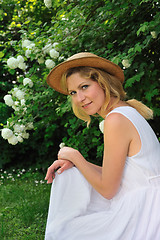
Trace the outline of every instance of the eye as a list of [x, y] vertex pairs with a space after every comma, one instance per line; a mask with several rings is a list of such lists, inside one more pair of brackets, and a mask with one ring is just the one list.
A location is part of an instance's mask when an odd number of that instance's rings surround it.
[[71, 91], [69, 94], [72, 96], [76, 94], [76, 91]]
[[82, 89], [87, 89], [89, 85], [84, 85], [83, 84]]

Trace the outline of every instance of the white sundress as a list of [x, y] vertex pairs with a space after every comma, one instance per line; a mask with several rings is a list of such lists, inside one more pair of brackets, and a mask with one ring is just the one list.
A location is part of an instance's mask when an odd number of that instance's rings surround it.
[[51, 192], [49, 209], [45, 236], [45, 240], [160, 240], [160, 144], [153, 131], [147, 122], [134, 108], [127, 106], [123, 106], [115, 109], [108, 114], [111, 114], [115, 112], [123, 115], [130, 120], [137, 130], [140, 136], [141, 142], [141, 150], [135, 155], [131, 157], [127, 157], [126, 160], [123, 176], [118, 193], [110, 200], [108, 200], [101, 196], [87, 181], [76, 167], [74, 167], [65, 171], [59, 175], [57, 173], [53, 182]]

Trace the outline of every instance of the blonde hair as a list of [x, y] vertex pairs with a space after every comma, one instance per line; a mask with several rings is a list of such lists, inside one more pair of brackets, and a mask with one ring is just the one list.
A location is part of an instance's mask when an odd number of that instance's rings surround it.
[[[104, 104], [101, 109], [101, 114], [105, 116], [106, 112], [106, 107], [107, 109], [111, 97], [115, 97], [116, 101], [109, 107], [108, 112], [116, 104], [121, 100], [124, 101], [126, 97], [126, 94], [124, 90], [121, 82], [115, 77], [102, 70], [96, 68], [88, 67], [77, 67], [69, 69], [65, 74], [63, 74], [61, 81], [61, 86], [64, 91], [68, 91], [67, 86], [67, 78], [73, 74], [75, 73], [79, 73], [81, 77], [83, 77], [87, 79], [91, 79], [94, 81], [98, 82], [99, 85], [104, 91], [106, 99]], [[132, 99], [125, 102], [132, 107], [136, 109], [143, 117], [147, 119], [151, 119], [153, 116], [153, 111], [145, 105], [135, 99]], [[72, 102], [72, 108], [75, 115], [79, 118], [88, 123], [86, 124], [89, 125], [91, 121], [90, 117], [83, 109], [78, 107]]]

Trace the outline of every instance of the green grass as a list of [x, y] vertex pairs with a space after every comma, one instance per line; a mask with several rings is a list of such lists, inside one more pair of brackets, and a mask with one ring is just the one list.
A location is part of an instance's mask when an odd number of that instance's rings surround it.
[[50, 190], [51, 185], [47, 185], [44, 179], [44, 175], [37, 170], [33, 171], [29, 170], [28, 171], [22, 170], [14, 170], [10, 173], [2, 170], [0, 170], [0, 240], [44, 240], [44, 237], [46, 224], [48, 209], [49, 202]]

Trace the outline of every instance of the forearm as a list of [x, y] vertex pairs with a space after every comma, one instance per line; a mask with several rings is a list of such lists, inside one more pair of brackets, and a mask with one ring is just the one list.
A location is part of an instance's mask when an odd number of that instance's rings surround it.
[[102, 173], [102, 167], [92, 163], [88, 162], [89, 165], [95, 168], [98, 172]]

